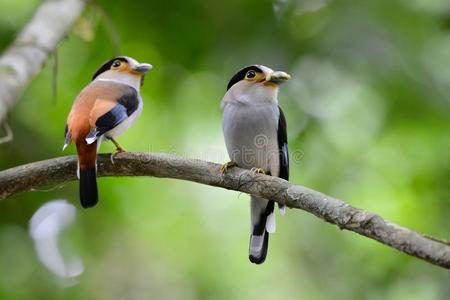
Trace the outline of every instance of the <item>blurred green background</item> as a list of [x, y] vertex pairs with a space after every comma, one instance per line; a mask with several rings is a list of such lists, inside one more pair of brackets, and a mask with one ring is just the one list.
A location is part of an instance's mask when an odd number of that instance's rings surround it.
[[[57, 98], [52, 97], [53, 59], [28, 88], [10, 115], [9, 123], [14, 132], [14, 141], [0, 146], [0, 169], [59, 156], [76, 153], [73, 145], [62, 154], [64, 124], [73, 100], [100, 64], [119, 52], [153, 64], [154, 69], [146, 78], [142, 91], [145, 105], [141, 119], [118, 141], [129, 151], [166, 152], [220, 162], [228, 160], [222, 135], [220, 102], [228, 81], [237, 69], [255, 62], [292, 73], [293, 79], [281, 88], [279, 98], [287, 118], [291, 158], [291, 181], [343, 199], [352, 205], [378, 213], [393, 222], [436, 237], [450, 239], [450, 2], [446, 0], [379, 0], [375, 1], [289, 0], [233, 0], [217, 2], [206, 0], [174, 1], [99, 1], [88, 8], [58, 49]], [[182, 181], [150, 178], [100, 178], [100, 204], [94, 209], [80, 210], [77, 183], [20, 194], [0, 202], [0, 299], [409, 299], [450, 299], [450, 273], [353, 233], [342, 231], [300, 210], [288, 210], [285, 217], [277, 217], [277, 233], [272, 235], [268, 258], [262, 266], [251, 265], [247, 257], [249, 225], [248, 195]], [[28, 221], [39, 206], [53, 199], [67, 199], [78, 208], [77, 219], [59, 241], [64, 255], [78, 253], [84, 264], [84, 273], [69, 284], [51, 273], [40, 264], [28, 233]], [[36, 0], [1, 0], [0, 5], [0, 50], [4, 50], [31, 16], [40, 2]], [[110, 152], [115, 149], [111, 143], [104, 143], [100, 152]]]

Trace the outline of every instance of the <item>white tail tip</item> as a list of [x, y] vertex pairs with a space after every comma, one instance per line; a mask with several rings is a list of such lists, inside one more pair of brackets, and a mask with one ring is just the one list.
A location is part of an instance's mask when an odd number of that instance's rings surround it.
[[286, 206], [284, 205], [282, 206], [280, 206], [279, 209], [281, 215], [284, 216], [286, 213]]
[[270, 215], [268, 215], [266, 222], [266, 231], [269, 233], [274, 233], [276, 230], [275, 215], [273, 211]]

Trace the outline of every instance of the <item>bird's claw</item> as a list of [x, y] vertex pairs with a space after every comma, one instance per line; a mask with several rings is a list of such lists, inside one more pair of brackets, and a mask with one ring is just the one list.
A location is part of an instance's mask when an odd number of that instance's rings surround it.
[[107, 138], [112, 141], [116, 147], [116, 151], [112, 154], [111, 155], [110, 159], [112, 163], [113, 165], [114, 163], [114, 157], [119, 153], [126, 152], [126, 150], [117, 143], [119, 142], [115, 141], [112, 137]]
[[261, 168], [257, 168], [255, 167], [250, 170], [250, 171], [254, 173], [255, 174], [261, 174], [266, 175], [266, 172]]
[[119, 146], [120, 147], [117, 147], [115, 152], [111, 154], [110, 159], [112, 164], [114, 164], [114, 159], [117, 154], [121, 153], [126, 152], [126, 150]]
[[235, 166], [237, 166], [236, 162], [232, 161], [230, 161], [223, 164], [222, 164], [220, 168], [220, 172], [223, 174], [227, 172], [229, 168], [231, 168]]

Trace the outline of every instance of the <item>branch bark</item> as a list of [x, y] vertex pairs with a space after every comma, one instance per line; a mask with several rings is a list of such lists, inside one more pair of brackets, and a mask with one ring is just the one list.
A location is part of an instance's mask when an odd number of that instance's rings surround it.
[[[302, 209], [328, 222], [336, 225], [341, 229], [349, 230], [441, 267], [450, 269], [450, 245], [445, 242], [430, 238], [411, 230], [389, 222], [376, 214], [353, 207], [340, 200], [302, 186], [295, 185], [283, 179], [259, 174], [255, 174], [250, 171], [238, 168], [232, 168], [225, 174], [220, 173], [218, 164], [166, 154], [148, 153], [119, 153], [114, 160], [114, 165], [110, 160], [110, 155], [104, 154], [98, 156], [98, 176], [151, 176], [155, 177], [180, 179], [242, 192], [270, 199], [287, 205], [288, 207]], [[6, 170], [0, 172], [0, 201], [18, 192], [28, 191], [46, 186], [56, 186], [76, 179], [76, 171], [77, 159], [73, 156], [66, 156], [20, 166]]]
[[4, 122], [8, 113], [16, 103], [20, 95], [33, 77], [41, 70], [51, 54], [56, 48], [60, 41], [66, 36], [72, 25], [82, 12], [86, 4], [87, 0], [47, 0], [38, 8], [33, 17], [21, 32], [13, 43], [0, 57], [0, 125]]

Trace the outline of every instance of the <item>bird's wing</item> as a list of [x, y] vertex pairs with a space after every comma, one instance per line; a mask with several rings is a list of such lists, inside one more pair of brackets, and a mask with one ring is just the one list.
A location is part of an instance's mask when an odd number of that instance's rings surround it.
[[71, 140], [71, 136], [69, 132], [68, 124], [67, 123], [65, 127], [64, 138], [64, 143], [63, 148], [62, 150], [64, 151], [66, 147], [70, 144]]
[[288, 153], [287, 130], [287, 126], [285, 117], [283, 111], [279, 106], [279, 115], [278, 130], [277, 134], [278, 138], [278, 143], [280, 159], [280, 166], [279, 177], [289, 181], [289, 157]]
[[[277, 134], [278, 141], [279, 155], [280, 166], [279, 173], [279, 177], [289, 181], [289, 155], [288, 151], [287, 130], [287, 125], [285, 117], [281, 107], [277, 107], [279, 108], [279, 118]], [[285, 205], [278, 204], [282, 214], [286, 213], [285, 212]]]
[[91, 129], [89, 133], [86, 137], [86, 142], [89, 144], [93, 143], [97, 138], [115, 127], [127, 119], [131, 114], [137, 110], [139, 103], [137, 91], [131, 87], [120, 87], [117, 94], [107, 95], [110, 97], [100, 97], [96, 99], [93, 108], [90, 113], [89, 121], [91, 125]]
[[[269, 234], [275, 232], [274, 201], [264, 199], [251, 196], [251, 205], [252, 231], [250, 236], [249, 257], [250, 261], [257, 264], [263, 263], [267, 254]], [[285, 117], [282, 110], [279, 106], [279, 116], [277, 134], [279, 153], [279, 158], [280, 164], [278, 177], [288, 180], [289, 178], [289, 162], [287, 136], [287, 126]], [[282, 215], [285, 211], [285, 205], [279, 205]]]

